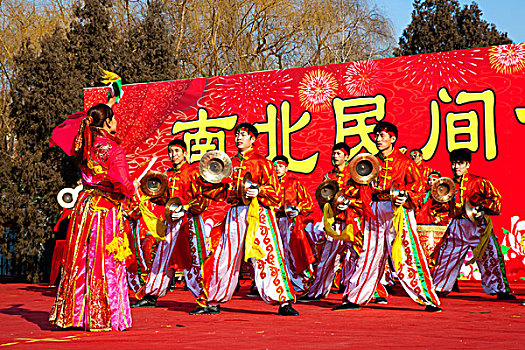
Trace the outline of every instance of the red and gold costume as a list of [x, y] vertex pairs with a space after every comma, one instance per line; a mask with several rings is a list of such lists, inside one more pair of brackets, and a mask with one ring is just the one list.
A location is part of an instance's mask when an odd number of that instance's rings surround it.
[[[419, 172], [414, 161], [395, 148], [385, 157], [380, 154], [376, 155], [381, 166], [377, 177], [371, 185], [371, 208], [372, 215], [365, 216], [363, 245], [355, 271], [349, 279], [343, 298], [354, 304], [365, 304], [370, 301], [378, 284], [384, 273], [388, 253], [392, 259], [393, 266], [402, 285], [408, 294], [413, 300], [422, 305], [439, 305], [439, 300], [435, 292], [426, 259], [417, 234], [414, 210], [418, 208], [424, 195]], [[391, 203], [390, 192], [392, 188], [406, 191], [408, 198], [402, 206], [396, 207]], [[360, 191], [366, 190], [362, 187]]]
[[[205, 191], [206, 195], [215, 200], [225, 200], [232, 205], [219, 229], [219, 237], [213, 252], [203, 264], [205, 290], [208, 302], [214, 304], [230, 300], [236, 288], [243, 254], [246, 261], [251, 258], [253, 263], [255, 284], [263, 300], [268, 303], [278, 304], [294, 299], [294, 292], [289, 279], [281, 239], [274, 214], [270, 207], [278, 205], [281, 196], [279, 182], [272, 163], [251, 149], [232, 157], [233, 172], [231, 185]], [[257, 197], [252, 199], [249, 206], [244, 204], [237, 191], [246, 172], [250, 172], [254, 183], [258, 184], [260, 192]]]
[[131, 254], [127, 237], [124, 228], [122, 205], [126, 198], [131, 197], [135, 189], [129, 178], [128, 165], [123, 150], [109, 133], [99, 128], [93, 128], [94, 140], [91, 148], [86, 150], [85, 164], [81, 165], [83, 189], [80, 193], [72, 213], [66, 241], [66, 251], [63, 267], [63, 274], [49, 318], [51, 323], [61, 327], [83, 327], [88, 330], [96, 331], [121, 330], [131, 327], [132, 322], [129, 304], [125, 259]]
[[[288, 268], [289, 276], [296, 292], [300, 294], [308, 291], [313, 275], [311, 264], [315, 261], [315, 257], [307, 237], [304, 230], [306, 223], [306, 218], [313, 213], [313, 203], [312, 198], [298, 179], [286, 173], [279, 180], [281, 190], [282, 188], [280, 201], [276, 214], [279, 228], [284, 248], [286, 263]], [[291, 206], [297, 208], [299, 215], [292, 219], [286, 217], [286, 206]]]
[[448, 224], [450, 220], [448, 207], [447, 203], [441, 203], [436, 201], [431, 195], [430, 190], [426, 195], [424, 202], [416, 216], [416, 219], [420, 241], [425, 253], [429, 266], [434, 266], [435, 262], [432, 257], [435, 249], [442, 240]]
[[[488, 215], [499, 215], [501, 211], [501, 195], [491, 182], [481, 177], [467, 173], [455, 179], [457, 192], [454, 200], [450, 205], [450, 213], [451, 219], [444, 240], [436, 254], [436, 266], [432, 274], [438, 291], [447, 293], [451, 291], [470, 247], [473, 251], [474, 256], [470, 263], [476, 261], [480, 270], [483, 289], [488, 294], [509, 293], [510, 289], [506, 275], [504, 259], [497, 238], [492, 231], [492, 222]], [[476, 206], [481, 206], [486, 214], [481, 224], [477, 225], [469, 220], [464, 209], [466, 201], [471, 201]]]
[[416, 164], [417, 168], [418, 168], [425, 191], [429, 191], [430, 190], [430, 186], [428, 184], [428, 178], [430, 174], [435, 170], [430, 167], [429, 167], [425, 161], [421, 160], [420, 164]]
[[[203, 293], [202, 284], [201, 266], [208, 253], [206, 246], [206, 236], [204, 230], [204, 224], [200, 214], [207, 208], [209, 201], [201, 195], [201, 190], [198, 184], [199, 173], [198, 164], [189, 165], [185, 160], [178, 169], [171, 168], [166, 171], [168, 179], [168, 198], [179, 198], [187, 213], [176, 222], [165, 227], [165, 234], [159, 241], [156, 254], [145, 284], [136, 295], [139, 300], [146, 295], [161, 297], [165, 295], [171, 283], [176, 268], [183, 268], [187, 287], [194, 296], [198, 297]], [[158, 221], [164, 222], [164, 209]]]
[[[336, 261], [338, 256], [343, 257], [343, 265], [341, 275], [341, 280], [343, 284], [354, 271], [357, 259], [357, 253], [353, 246], [352, 242], [336, 239], [329, 235], [326, 235], [326, 239], [316, 244], [317, 256], [317, 260], [314, 266], [314, 271], [315, 279], [310, 288], [308, 295], [309, 298], [325, 298], [331, 290], [335, 275], [336, 267], [340, 262]], [[359, 218], [355, 209], [357, 190], [348, 188], [348, 184], [352, 181], [350, 171], [346, 164], [341, 171], [335, 167], [324, 176], [325, 181], [331, 179], [337, 181], [339, 186], [339, 190], [344, 192], [346, 197], [355, 199], [352, 201], [353, 205], [344, 211], [335, 214], [335, 220], [329, 229], [333, 230], [337, 234], [341, 234], [349, 224], [356, 228], [354, 232], [360, 231], [360, 227]], [[324, 216], [330, 215], [324, 212]]]

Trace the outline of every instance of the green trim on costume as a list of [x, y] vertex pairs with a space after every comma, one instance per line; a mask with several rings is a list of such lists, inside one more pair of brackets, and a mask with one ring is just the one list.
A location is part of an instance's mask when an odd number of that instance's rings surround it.
[[194, 221], [194, 225], [196, 237], [198, 248], [199, 260], [199, 264], [203, 264], [202, 263], [204, 260], [203, 255], [202, 242], [199, 229], [198, 220], [196, 216], [193, 216], [192, 219]]
[[[294, 298], [290, 290], [290, 282], [288, 281], [288, 277], [286, 272], [284, 269], [285, 264], [283, 261], [280, 250], [278, 245], [276, 243], [275, 247], [276, 249], [276, 253], [280, 268], [287, 294], [288, 294], [289, 300], [293, 300]], [[273, 240], [275, 243], [278, 242], [277, 239], [275, 232], [273, 223], [269, 214], [267, 208], [264, 208], [266, 215], [268, 219], [270, 230], [272, 234]]]
[[498, 260], [498, 262], [502, 275], [503, 280], [505, 287], [505, 291], [508, 293], [512, 292], [511, 291], [507, 278], [505, 266], [504, 257], [499, 244], [497, 238], [493, 232], [492, 231], [491, 236], [491, 237], [496, 248]]
[[415, 245], [415, 241], [413, 236], [413, 232], [410, 226], [410, 222], [405, 208], [402, 208], [408, 233], [411, 243], [412, 250], [416, 264], [416, 266], [421, 284], [425, 295], [430, 302], [435, 303], [433, 299], [430, 294], [429, 289], [427, 285], [427, 281], [425, 277], [425, 273], [422, 271], [421, 264], [421, 260], [416, 246]]

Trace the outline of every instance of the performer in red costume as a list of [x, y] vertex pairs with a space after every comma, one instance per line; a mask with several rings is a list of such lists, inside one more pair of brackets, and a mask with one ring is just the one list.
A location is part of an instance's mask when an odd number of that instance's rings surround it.
[[428, 176], [428, 180], [425, 183], [428, 189], [425, 194], [422, 205], [416, 217], [417, 224], [430, 225], [447, 225], [450, 220], [449, 216], [448, 205], [440, 203], [433, 199], [432, 195], [430, 190], [432, 186], [441, 176], [439, 172], [435, 171], [431, 171]]
[[424, 187], [426, 191], [430, 190], [430, 186], [428, 184], [427, 180], [429, 177], [430, 173], [434, 171], [431, 167], [429, 167], [425, 161], [423, 159], [423, 154], [421, 149], [412, 149], [410, 152], [410, 156], [411, 158], [416, 164], [420, 173], [421, 178], [424, 183]]
[[[298, 312], [291, 305], [295, 298], [295, 293], [291, 284], [285, 261], [284, 251], [275, 216], [271, 207], [278, 205], [281, 196], [279, 182], [272, 163], [252, 149], [259, 132], [251, 123], [240, 123], [235, 130], [235, 142], [239, 153], [232, 158], [233, 172], [230, 183], [206, 191], [206, 195], [215, 200], [226, 200], [231, 206], [221, 226], [221, 237], [217, 246], [203, 265], [205, 293], [208, 301], [207, 306], [191, 312], [190, 314], [220, 314], [220, 304], [230, 300], [237, 286], [241, 261], [244, 255], [245, 262], [251, 259], [253, 264], [255, 284], [263, 300], [271, 304], [280, 304], [278, 314], [284, 316], [299, 316]], [[251, 173], [254, 185], [243, 194], [237, 192], [247, 172]], [[242, 196], [250, 200], [250, 205], [244, 204]]]
[[[343, 284], [354, 271], [357, 258], [357, 253], [353, 246], [352, 242], [335, 239], [330, 235], [326, 235], [324, 241], [317, 244], [316, 249], [318, 258], [314, 265], [314, 273], [315, 279], [311, 286], [308, 295], [298, 300], [304, 302], [316, 301], [327, 296], [331, 289], [335, 274], [336, 261], [338, 256], [343, 256], [343, 266], [341, 280]], [[351, 178], [350, 172], [348, 166], [350, 148], [346, 143], [342, 142], [333, 146], [332, 153], [332, 163], [334, 168], [324, 176], [324, 180], [331, 179], [337, 181], [339, 185], [339, 190], [347, 192], [346, 194], [350, 197], [356, 196], [358, 190], [353, 190], [354, 193], [348, 193], [353, 189], [348, 189], [347, 185]], [[352, 224], [357, 217], [348, 206], [341, 203], [335, 216], [331, 229], [340, 234], [345, 230], [348, 224]]]
[[[398, 132], [396, 126], [388, 122], [380, 122], [374, 127], [375, 143], [379, 151], [377, 155], [380, 165], [380, 170], [376, 179], [371, 185], [371, 194], [372, 198], [371, 207], [372, 215], [367, 216], [364, 225], [364, 232], [363, 247], [360, 253], [355, 271], [350, 278], [343, 297], [343, 303], [333, 308], [334, 311], [359, 309], [361, 305], [368, 303], [373, 296], [375, 289], [383, 275], [388, 253], [392, 260], [394, 269], [402, 286], [410, 297], [420, 305], [426, 305], [425, 310], [431, 312], [441, 311], [428, 266], [417, 235], [414, 208], [419, 207], [424, 192], [420, 180], [419, 172], [414, 162], [398, 150], [394, 145], [398, 137]], [[390, 193], [392, 188], [399, 191], [393, 202]], [[366, 191], [363, 186], [359, 191]]]
[[[501, 195], [491, 182], [483, 178], [469, 173], [472, 154], [466, 149], [460, 149], [450, 152], [450, 162], [457, 190], [454, 201], [449, 203], [451, 221], [450, 222], [442, 245], [436, 253], [436, 266], [432, 273], [436, 286], [437, 291], [446, 295], [451, 291], [470, 247], [473, 251], [474, 256], [469, 263], [477, 262], [481, 273], [481, 280], [484, 291], [488, 294], [497, 296], [498, 300], [513, 300], [517, 298], [511, 292], [506, 275], [504, 259], [497, 238], [492, 231], [492, 221], [488, 215], [499, 215], [501, 211]], [[469, 200], [474, 206], [473, 214], [479, 222], [475, 223], [468, 219], [465, 209], [465, 204]]]
[[295, 176], [288, 174], [288, 158], [281, 155], [274, 158], [273, 162], [279, 181], [282, 191], [279, 205], [276, 208], [276, 214], [285, 254], [286, 263], [291, 281], [295, 290], [299, 294], [303, 294], [309, 290], [309, 286], [313, 279], [313, 272], [311, 264], [315, 261], [315, 257], [307, 237], [304, 230], [306, 218], [313, 213], [313, 203], [312, 198], [305, 188]]
[[440, 173], [436, 171], [432, 171], [428, 176], [428, 180], [424, 183], [429, 187], [425, 195], [422, 206], [416, 216], [416, 221], [418, 225], [418, 232], [421, 244], [424, 250], [427, 261], [430, 267], [434, 266], [435, 262], [432, 257], [435, 249], [441, 241], [446, 230], [449, 220], [449, 212], [447, 203], [440, 203], [433, 198], [430, 190], [433, 184], [441, 177]]
[[131, 254], [127, 237], [124, 231], [122, 205], [125, 200], [133, 195], [135, 188], [129, 177], [128, 166], [124, 152], [116, 140], [117, 121], [110, 106], [105, 104], [99, 104], [89, 109], [87, 113], [81, 112], [69, 116], [64, 123], [54, 129], [49, 145], [58, 145], [69, 155], [75, 155], [81, 171], [83, 188], [75, 204], [68, 229], [63, 274], [49, 318], [50, 322], [60, 327], [83, 327], [87, 330], [96, 331], [123, 330], [132, 326], [126, 278], [125, 258]]
[[168, 153], [173, 166], [165, 172], [168, 177], [168, 198], [179, 198], [185, 209], [178, 212], [173, 213], [171, 219], [176, 223], [167, 225], [165, 237], [159, 241], [156, 254], [145, 284], [136, 294], [138, 301], [131, 305], [131, 307], [156, 307], [157, 299], [166, 295], [174, 276], [175, 270], [171, 264], [175, 263], [178, 268], [183, 268], [187, 286], [191, 293], [197, 298], [203, 294], [201, 267], [202, 263], [207, 256], [206, 241], [204, 230], [204, 224], [200, 214], [208, 207], [208, 200], [202, 196], [197, 181], [199, 177], [198, 164], [191, 165], [186, 161], [187, 155], [186, 143], [177, 139], [170, 142], [168, 146]]

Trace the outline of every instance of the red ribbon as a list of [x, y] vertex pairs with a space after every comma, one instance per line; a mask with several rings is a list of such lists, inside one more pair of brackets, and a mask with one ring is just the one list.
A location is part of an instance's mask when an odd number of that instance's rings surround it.
[[295, 264], [295, 269], [297, 274], [299, 274], [309, 267], [315, 260], [315, 256], [310, 245], [304, 230], [304, 220], [302, 216], [298, 215], [295, 219], [295, 223], [291, 233], [289, 245], [291, 251], [294, 258]]

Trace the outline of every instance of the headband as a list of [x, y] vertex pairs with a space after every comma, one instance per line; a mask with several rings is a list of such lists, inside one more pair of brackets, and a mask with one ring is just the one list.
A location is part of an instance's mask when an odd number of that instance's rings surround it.
[[274, 163], [274, 165], [281, 165], [286, 167], [288, 166], [284, 161], [280, 160], [275, 160]]

